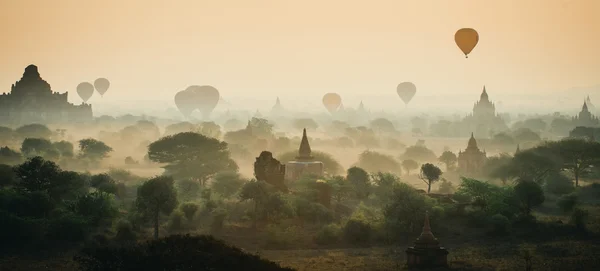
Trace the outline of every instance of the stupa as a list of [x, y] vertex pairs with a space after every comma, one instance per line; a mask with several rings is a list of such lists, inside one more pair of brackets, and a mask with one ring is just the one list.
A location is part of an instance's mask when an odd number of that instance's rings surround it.
[[285, 180], [290, 181], [295, 181], [304, 175], [323, 176], [324, 170], [324, 166], [322, 162], [313, 160], [315, 159], [311, 155], [311, 148], [309, 144], [306, 132], [306, 129], [303, 129], [303, 136], [300, 145], [298, 155], [294, 161], [291, 161], [286, 164]]
[[409, 247], [406, 251], [407, 257], [407, 264], [409, 268], [428, 268], [447, 267], [447, 258], [448, 252], [445, 248], [440, 246], [438, 239], [434, 237], [433, 233], [431, 231], [428, 214], [426, 212], [424, 224], [421, 235], [416, 240], [413, 247]]

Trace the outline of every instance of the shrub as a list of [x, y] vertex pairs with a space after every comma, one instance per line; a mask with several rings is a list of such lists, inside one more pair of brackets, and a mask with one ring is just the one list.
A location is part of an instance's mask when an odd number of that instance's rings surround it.
[[561, 195], [568, 194], [574, 191], [574, 185], [572, 180], [568, 177], [561, 173], [551, 173], [546, 179], [544, 187], [544, 190], [550, 193], [557, 195]]
[[570, 222], [580, 229], [585, 229], [587, 221], [589, 216], [589, 212], [586, 210], [579, 208], [575, 208], [572, 213], [571, 215]]
[[503, 235], [508, 233], [509, 231], [510, 223], [509, 219], [505, 216], [501, 214], [496, 214], [491, 217], [490, 217], [489, 221], [492, 229], [491, 228], [491, 233], [494, 234]]
[[170, 218], [168, 224], [169, 230], [172, 231], [176, 232], [182, 230], [183, 228], [183, 222], [184, 216], [183, 212], [179, 211], [173, 211], [175, 212], [171, 213]]
[[363, 220], [355, 218], [351, 218], [351, 219], [347, 221], [343, 228], [343, 236], [345, 241], [353, 245], [365, 246], [369, 244], [373, 233], [373, 229], [369, 223]]
[[47, 231], [47, 237], [50, 239], [60, 241], [80, 241], [84, 240], [87, 236], [89, 232], [88, 224], [85, 218], [81, 216], [69, 212], [65, 212], [50, 220]]
[[455, 190], [454, 186], [453, 186], [452, 182], [448, 181], [444, 178], [443, 177], [439, 185], [439, 189], [438, 192], [442, 194], [450, 194], [454, 192]]
[[211, 228], [211, 232], [215, 233], [219, 233], [222, 229], [224, 225], [225, 220], [227, 216], [227, 212], [228, 211], [223, 208], [218, 208], [213, 211], [212, 216]]
[[121, 242], [134, 242], [137, 238], [136, 234], [131, 223], [132, 222], [130, 222], [126, 220], [121, 220], [123, 221], [119, 221], [117, 225], [116, 230], [115, 240]]
[[559, 198], [557, 202], [558, 207], [564, 212], [567, 213], [571, 212], [574, 209], [578, 202], [578, 198], [576, 194], [575, 193], [571, 193], [571, 194], [564, 195]]
[[199, 208], [199, 207], [197, 204], [190, 202], [186, 203], [185, 203], [180, 206], [180, 210], [184, 213], [185, 216], [188, 221], [192, 221], [195, 214]]
[[328, 209], [323, 205], [318, 203], [312, 202], [304, 198], [296, 198], [294, 201], [294, 206], [295, 212], [299, 218], [300, 218], [304, 221], [314, 223], [327, 223], [333, 220], [333, 215], [332, 211]]
[[341, 233], [341, 227], [337, 224], [330, 224], [323, 226], [318, 232], [314, 239], [315, 242], [320, 245], [325, 245], [338, 243], [340, 241]]

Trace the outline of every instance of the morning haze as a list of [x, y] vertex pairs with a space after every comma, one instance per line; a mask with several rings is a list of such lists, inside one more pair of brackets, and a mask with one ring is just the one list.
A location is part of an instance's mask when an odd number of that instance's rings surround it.
[[373, 271], [390, 270], [600, 270], [600, 1], [590, 0], [458, 0], [288, 1], [126, 0], [84, 1], [0, 0], [0, 243], [0, 270], [203, 270], [220, 271], [253, 270]]
[[[93, 98], [99, 109], [112, 104], [121, 105], [123, 100], [165, 101], [190, 84], [208, 84], [216, 86], [225, 98], [242, 97], [261, 98], [265, 109], [271, 106], [275, 95], [290, 103], [296, 100], [317, 101], [324, 92], [335, 90], [357, 105], [362, 99], [368, 104], [376, 103], [390, 109], [396, 108], [393, 89], [399, 81], [413, 81], [420, 89], [414, 102], [417, 107], [425, 106], [426, 96], [439, 97], [438, 105], [451, 101], [467, 107], [485, 83], [496, 100], [528, 100], [530, 95], [555, 104], [553, 97], [568, 98], [576, 93], [565, 93], [571, 87], [591, 87], [587, 92], [598, 91], [600, 67], [600, 18], [594, 14], [600, 7], [595, 0], [471, 1], [353, 1], [170, 1], [27, 1], [1, 1], [0, 31], [3, 36], [1, 48], [0, 86], [10, 87], [23, 67], [33, 63], [45, 70], [44, 75], [56, 91], [73, 91], [79, 82], [103, 76], [111, 79], [115, 90], [101, 102]], [[455, 29], [471, 26], [480, 32], [481, 40], [471, 59], [465, 62], [452, 40]], [[576, 110], [585, 92], [561, 104], [565, 110]], [[79, 102], [78, 98], [71, 94], [70, 101]]]

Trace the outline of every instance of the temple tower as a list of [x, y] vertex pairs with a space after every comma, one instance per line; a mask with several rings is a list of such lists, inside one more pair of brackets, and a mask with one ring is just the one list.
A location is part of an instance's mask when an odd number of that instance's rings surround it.
[[297, 180], [304, 175], [323, 176], [324, 172], [324, 164], [320, 161], [315, 161], [313, 156], [311, 155], [312, 151], [307, 136], [306, 129], [303, 129], [303, 135], [300, 144], [297, 157], [295, 161], [289, 161], [286, 165], [285, 179], [289, 181], [293, 181]]

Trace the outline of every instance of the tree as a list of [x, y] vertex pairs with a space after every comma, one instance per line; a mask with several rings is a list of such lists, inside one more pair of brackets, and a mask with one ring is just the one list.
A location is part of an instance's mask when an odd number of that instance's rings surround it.
[[380, 133], [391, 133], [395, 131], [395, 128], [392, 122], [387, 119], [383, 118], [378, 118], [370, 122], [370, 127], [375, 131], [376, 131]]
[[419, 162], [429, 162], [437, 160], [437, 158], [434, 152], [426, 147], [422, 145], [415, 145], [408, 147], [405, 151], [405, 152], [402, 157], [404, 159], [412, 159]]
[[52, 132], [47, 126], [40, 124], [29, 124], [20, 127], [15, 130], [16, 134], [20, 136], [22, 138], [41, 138], [48, 139], [52, 136]]
[[22, 164], [15, 167], [15, 173], [19, 180], [16, 185], [18, 189], [29, 192], [42, 192], [47, 193], [54, 202], [58, 202], [65, 199], [73, 199], [86, 192], [85, 182], [81, 175], [76, 172], [61, 170], [54, 162], [45, 160], [41, 157], [37, 156], [29, 159]]
[[217, 124], [214, 122], [202, 122], [198, 127], [198, 133], [199, 133], [208, 137], [210, 137], [218, 139], [221, 137], [221, 127]]
[[543, 120], [540, 118], [534, 118], [530, 119], [524, 120], [523, 127], [539, 133], [540, 132], [545, 131], [547, 127], [547, 123]]
[[430, 193], [431, 187], [433, 183], [437, 182], [442, 174], [442, 172], [439, 168], [432, 164], [428, 163], [427, 163], [421, 166], [421, 172], [420, 177], [428, 186], [427, 194], [428, 193]]
[[257, 221], [259, 213], [259, 207], [263, 204], [268, 200], [270, 190], [272, 190], [266, 182], [262, 181], [258, 181], [254, 179], [245, 183], [241, 188], [239, 196], [242, 201], [248, 200], [252, 200], [254, 203], [253, 228], [257, 226]]
[[165, 129], [164, 136], [173, 135], [179, 133], [188, 132], [192, 132], [196, 129], [195, 125], [189, 122], [178, 122], [180, 123], [176, 123], [166, 126]]
[[0, 147], [0, 164], [13, 165], [20, 163], [22, 159], [22, 155], [19, 153], [7, 147]]
[[12, 129], [8, 127], [0, 126], [0, 144], [4, 145], [8, 145], [13, 139], [14, 135], [15, 132]]
[[569, 132], [569, 137], [572, 138], [577, 138], [582, 139], [599, 141], [600, 139], [600, 128], [578, 126]]
[[214, 176], [213, 180], [211, 183], [211, 190], [225, 197], [230, 197], [236, 193], [244, 184], [247, 180], [242, 177], [239, 173], [235, 172], [220, 172]]
[[364, 169], [369, 172], [384, 172], [397, 174], [401, 174], [401, 167], [400, 163], [391, 156], [376, 152], [367, 150], [361, 153], [358, 161], [357, 166]]
[[357, 167], [352, 167], [347, 170], [347, 174], [346, 178], [353, 188], [355, 192], [358, 199], [365, 199], [369, 196], [371, 188], [371, 184], [370, 180], [369, 175], [364, 169]]
[[109, 156], [107, 154], [113, 151], [112, 147], [107, 146], [104, 142], [91, 138], [86, 139], [79, 140], [79, 146], [80, 152], [79, 154], [80, 158], [88, 159], [95, 162], [103, 159]]
[[457, 162], [457, 157], [453, 152], [449, 151], [444, 151], [440, 157], [439, 156], [438, 160], [446, 165], [446, 170], [448, 170], [449, 171], [454, 169]]
[[532, 208], [540, 205], [544, 202], [545, 198], [543, 191], [541, 187], [538, 183], [532, 181], [526, 180], [521, 180], [514, 188], [515, 194], [521, 205], [522, 210], [524, 214], [529, 216]]
[[74, 147], [72, 143], [67, 141], [63, 141], [65, 140], [57, 142], [52, 143], [53, 147], [59, 152], [62, 157], [66, 157], [70, 158], [73, 157], [74, 153]]
[[558, 158], [547, 146], [544, 145], [518, 152], [512, 159], [510, 163], [506, 168], [506, 175], [516, 179], [530, 180], [539, 183], [543, 182], [548, 174], [559, 169], [560, 167], [560, 162]]
[[139, 129], [143, 134], [145, 139], [150, 140], [155, 140], [159, 138], [160, 136], [160, 130], [159, 128], [154, 122], [146, 120], [140, 120], [136, 122], [135, 127]]
[[105, 173], [101, 174], [99, 174], [91, 176], [90, 181], [90, 186], [97, 189], [100, 193], [105, 194], [116, 194], [117, 192], [117, 185], [114, 179], [109, 175]]
[[49, 140], [41, 138], [27, 138], [22, 142], [21, 151], [26, 157], [42, 156], [47, 159], [52, 160], [57, 160], [60, 154], [52, 144]]
[[598, 165], [600, 162], [600, 143], [593, 141], [589, 141], [578, 139], [566, 139], [560, 141], [548, 143], [548, 146], [555, 154], [561, 158], [562, 162], [562, 167], [572, 172], [575, 179], [575, 186], [579, 187], [579, 179], [581, 175], [587, 171], [594, 165]]
[[148, 156], [151, 161], [169, 164], [164, 167], [167, 174], [172, 176], [176, 179], [193, 179], [200, 180], [203, 185], [210, 178], [218, 172], [225, 171], [237, 171], [237, 164], [230, 158], [230, 154], [227, 147], [227, 143], [196, 133], [186, 132], [164, 137], [150, 144], [148, 148]]
[[13, 167], [9, 165], [1, 164], [0, 165], [0, 189], [4, 187], [9, 186], [15, 185], [18, 181], [18, 180]]
[[327, 185], [328, 183], [332, 190], [332, 196], [338, 205], [339, 204], [340, 204], [342, 200], [346, 198], [351, 194], [352, 190], [352, 188], [347, 180], [342, 176], [333, 176], [327, 180]]
[[433, 205], [431, 199], [417, 192], [414, 188], [407, 184], [403, 183], [398, 183], [392, 188], [390, 201], [383, 210], [386, 226], [393, 232], [397, 234], [395, 237], [397, 238], [411, 234], [422, 225], [426, 211]]
[[492, 156], [487, 159], [482, 169], [485, 176], [496, 179], [500, 179], [505, 186], [511, 175], [508, 167], [511, 163], [512, 157], [505, 153], [503, 153], [496, 156]]
[[146, 216], [146, 218], [152, 218], [154, 225], [154, 237], [158, 240], [159, 234], [159, 222], [160, 214], [169, 215], [177, 206], [177, 194], [175, 190], [173, 177], [167, 176], [157, 176], [143, 183], [137, 190], [136, 209]]
[[302, 130], [306, 128], [308, 130], [315, 130], [318, 128], [318, 124], [312, 119], [310, 118], [301, 118], [293, 120], [293, 127], [298, 130]]
[[407, 175], [410, 175], [410, 171], [417, 169], [419, 165], [418, 164], [415, 160], [409, 159], [407, 159], [402, 162], [402, 166], [407, 173]]
[[393, 174], [379, 172], [372, 175], [371, 178], [374, 184], [373, 191], [376, 196], [382, 201], [387, 200], [390, 196], [390, 194], [396, 184], [400, 183], [400, 178]]
[[258, 137], [269, 138], [272, 136], [273, 132], [273, 126], [275, 126], [268, 121], [269, 120], [254, 117], [250, 120], [249, 127], [254, 135]]
[[536, 142], [541, 141], [541, 138], [539, 134], [527, 128], [521, 128], [516, 131], [515, 130], [514, 136], [515, 140], [520, 143], [527, 142]]

